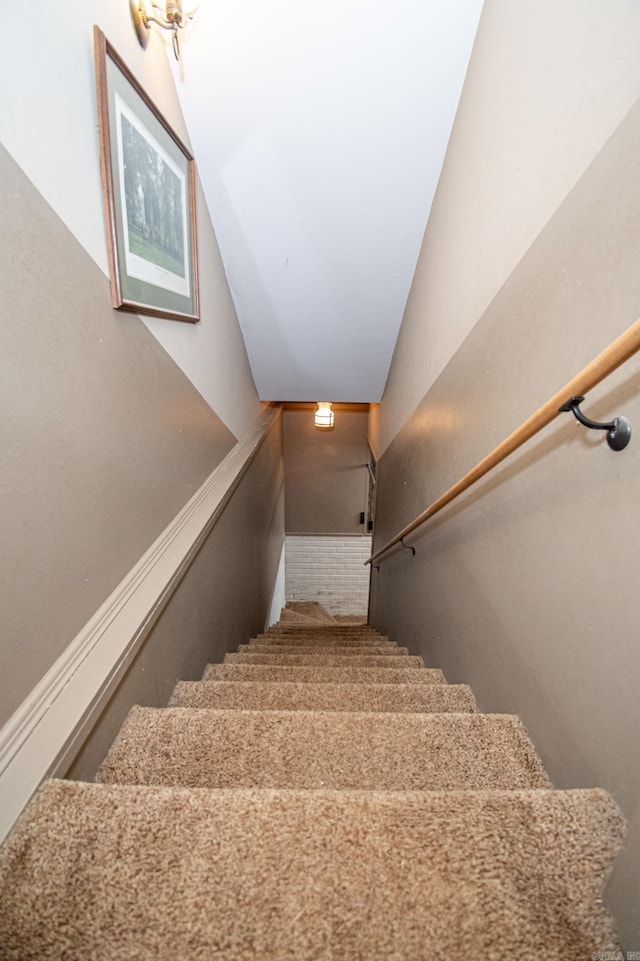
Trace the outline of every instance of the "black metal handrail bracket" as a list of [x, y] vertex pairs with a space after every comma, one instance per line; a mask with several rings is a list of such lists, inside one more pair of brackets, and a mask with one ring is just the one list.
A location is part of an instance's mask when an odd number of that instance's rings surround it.
[[625, 416], [617, 417], [612, 421], [607, 423], [595, 422], [584, 415], [579, 405], [585, 400], [585, 396], [574, 396], [559, 408], [559, 412], [572, 412], [578, 421], [589, 429], [606, 430], [607, 434], [606, 440], [610, 448], [615, 451], [621, 451], [629, 444], [631, 437], [631, 425]]

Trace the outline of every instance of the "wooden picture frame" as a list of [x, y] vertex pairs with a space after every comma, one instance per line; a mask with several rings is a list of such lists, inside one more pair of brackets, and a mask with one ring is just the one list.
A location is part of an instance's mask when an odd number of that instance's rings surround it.
[[102, 179], [110, 264], [112, 303], [116, 309], [194, 323], [199, 320], [199, 301], [195, 186], [195, 164], [192, 156], [146, 94], [98, 27], [94, 25], [94, 45]]

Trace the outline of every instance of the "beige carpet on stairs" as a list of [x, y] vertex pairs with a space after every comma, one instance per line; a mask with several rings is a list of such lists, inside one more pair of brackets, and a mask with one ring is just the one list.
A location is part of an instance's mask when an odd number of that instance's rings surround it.
[[[602, 903], [603, 885], [622, 840], [624, 824], [613, 799], [600, 790], [553, 791], [528, 735], [516, 717], [479, 714], [469, 688], [446, 684], [443, 675], [362, 625], [341, 625], [315, 605], [297, 607], [274, 628], [220, 665], [208, 665], [201, 682], [178, 682], [168, 709], [136, 707], [130, 712], [94, 783], [46, 781], [0, 850], [0, 961], [389, 961], [539, 961], [578, 961], [618, 948], [614, 929]], [[383, 643], [385, 654], [361, 654], [361, 649]]]
[[436, 959], [581, 961], [616, 941], [599, 899], [603, 873], [608, 870], [622, 830], [619, 815], [610, 798], [599, 791], [465, 792], [461, 794], [385, 792], [212, 791], [49, 782], [0, 858], [1, 891], [0, 940], [21, 961], [143, 961], [191, 961], [195, 959], [297, 961], [301, 959], [425, 961]]
[[216, 711], [181, 708], [162, 709], [133, 708], [99, 772], [97, 780], [121, 783], [182, 785], [200, 787], [336, 788], [340, 789], [435, 790], [550, 787], [549, 780], [518, 718], [478, 714], [392, 714], [300, 711]]
[[314, 635], [302, 635], [288, 632], [281, 635], [272, 636], [261, 634], [248, 643], [252, 646], [267, 642], [270, 648], [277, 650], [284, 646], [293, 646], [304, 650], [316, 648], [320, 648], [327, 651], [332, 650], [336, 647], [352, 647], [365, 650], [377, 651], [387, 649], [394, 649], [398, 648], [398, 644], [380, 636], [370, 638], [359, 635], [341, 634], [319, 639]]
[[472, 691], [467, 685], [376, 684], [332, 683], [319, 684], [296, 682], [261, 681], [179, 682], [169, 702], [169, 707], [210, 708], [244, 710], [281, 710], [405, 712], [452, 712], [462, 713], [478, 711]]
[[281, 622], [269, 628], [267, 633], [256, 635], [260, 637], [267, 637], [272, 640], [289, 635], [295, 635], [299, 637], [318, 638], [324, 643], [333, 637], [352, 636], [374, 640], [378, 639], [389, 640], [388, 635], [383, 635], [367, 625], [326, 624], [312, 622], [307, 618], [304, 624], [298, 622], [290, 624]]
[[[329, 653], [332, 657], [343, 655], [349, 657], [360, 656], [395, 656], [410, 656], [407, 647], [388, 647], [380, 645], [369, 645], [365, 647], [352, 645], [343, 646], [334, 645], [329, 648], [324, 649], [323, 654]], [[237, 653], [251, 653], [287, 655], [293, 654], [297, 656], [303, 655], [307, 657], [315, 652], [319, 653], [321, 649], [316, 646], [284, 645], [273, 645], [253, 641], [238, 646]]]
[[[225, 654], [224, 663], [233, 664], [259, 664], [277, 666], [310, 666], [345, 667], [343, 655], [332, 653], [319, 653], [316, 648], [312, 653], [296, 653], [292, 654], [236, 652]], [[423, 660], [420, 656], [399, 656], [393, 660], [386, 655], [359, 653], [351, 656], [350, 660], [354, 666], [417, 670], [425, 666]]]
[[352, 661], [348, 666], [348, 677], [343, 666], [283, 666], [238, 663], [208, 664], [202, 680], [271, 680], [319, 683], [339, 683], [348, 680], [354, 683], [364, 684], [395, 683], [405, 685], [409, 680], [411, 684], [445, 684], [443, 673], [438, 669], [426, 669], [412, 672], [409, 679], [405, 669], [367, 667], [355, 666]]

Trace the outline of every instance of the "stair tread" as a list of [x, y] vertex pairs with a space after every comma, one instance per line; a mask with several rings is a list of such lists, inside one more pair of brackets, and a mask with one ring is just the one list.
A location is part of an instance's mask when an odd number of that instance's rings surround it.
[[388, 634], [382, 634], [371, 627], [337, 624], [315, 624], [311, 625], [303, 624], [277, 624], [265, 631], [270, 637], [291, 634], [295, 634], [301, 637], [316, 637], [321, 635], [325, 637], [339, 637], [352, 635], [362, 637], [380, 637], [387, 640]]
[[346, 647], [382, 649], [394, 649], [398, 647], [397, 643], [381, 638], [335, 637], [299, 637], [295, 635], [276, 636], [267, 634], [263, 634], [251, 639], [250, 643], [267, 643], [273, 646], [295, 646], [303, 649], [307, 648], [311, 649], [320, 648]]
[[[331, 957], [332, 961], [380, 958], [424, 961], [427, 944], [430, 957], [533, 961], [581, 961], [599, 947], [617, 944], [601, 900], [602, 883], [621, 841], [622, 820], [611, 798], [602, 791], [465, 792], [461, 793], [218, 791], [97, 785], [50, 780], [44, 785], [0, 854], [0, 942], [9, 956], [26, 961], [60, 961], [70, 957], [93, 961], [195, 961], [214, 957], [232, 961], [284, 961]], [[43, 870], [43, 851], [51, 852], [48, 870]]]
[[[309, 682], [314, 683], [336, 683], [345, 679], [344, 667], [337, 666], [315, 666], [254, 664], [240, 663], [208, 664], [201, 680], [219, 679], [234, 680], [261, 680]], [[349, 682], [366, 684], [371, 683], [391, 683], [406, 684], [408, 680], [406, 670], [402, 668], [395, 670], [386, 668], [359, 666], [349, 666], [348, 676]], [[442, 670], [425, 668], [411, 672], [410, 684], [446, 684]]]
[[308, 788], [437, 790], [550, 787], [549, 779], [519, 719], [511, 715], [322, 712], [318, 711], [250, 711], [136, 707], [131, 710], [96, 777], [100, 781], [214, 787]]
[[268, 633], [282, 633], [290, 631], [303, 633], [318, 632], [329, 635], [343, 633], [353, 633], [383, 636], [381, 632], [369, 625], [365, 624], [342, 624], [338, 623], [330, 624], [289, 624], [280, 622], [270, 626], [267, 630]]
[[[278, 666], [338, 666], [347, 669], [351, 665], [345, 665], [344, 655], [311, 654], [281, 654], [236, 652], [225, 654], [224, 663], [235, 664], [258, 664]], [[375, 667], [390, 669], [418, 670], [424, 667], [424, 660], [420, 656], [400, 655], [395, 658], [384, 655], [354, 655], [348, 659], [352, 666]]]
[[370, 633], [366, 634], [349, 632], [294, 632], [290, 631], [284, 632], [268, 632], [256, 635], [256, 639], [283, 641], [295, 640], [297, 642], [313, 644], [321, 642], [328, 644], [349, 642], [394, 645], [397, 643], [387, 636]]
[[307, 710], [325, 710], [394, 712], [434, 712], [438, 711], [473, 712], [478, 711], [472, 691], [467, 685], [368, 684], [336, 683], [314, 684], [289, 682], [202, 681], [198, 682], [178, 682], [168, 705], [172, 707], [211, 707], [232, 709]]
[[301, 646], [275, 644], [253, 640], [246, 644], [240, 644], [237, 648], [238, 653], [253, 653], [292, 654], [299, 656], [311, 656], [322, 655], [351, 657], [358, 656], [394, 656], [405, 657], [409, 655], [409, 650], [405, 647], [384, 647], [380, 645], [355, 646], [321, 645], [313, 646], [307, 645]]

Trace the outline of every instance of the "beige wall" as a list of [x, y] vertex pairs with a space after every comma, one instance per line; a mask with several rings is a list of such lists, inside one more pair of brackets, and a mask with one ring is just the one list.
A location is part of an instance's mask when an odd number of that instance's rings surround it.
[[486, 0], [463, 92], [427, 229], [381, 406], [372, 413], [371, 444], [378, 458], [418, 404], [556, 209], [640, 94], [640, 5], [634, 0], [599, 0], [586, 4], [580, 0]]
[[[450, 682], [470, 682], [484, 711], [515, 712], [522, 717], [557, 787], [601, 786], [612, 792], [631, 821], [626, 850], [619, 859], [608, 894], [626, 949], [636, 950], [640, 944], [640, 703], [638, 699], [640, 598], [637, 581], [640, 568], [640, 360], [638, 356], [588, 396], [584, 411], [598, 420], [627, 414], [635, 431], [630, 447], [622, 453], [611, 452], [601, 437], [578, 426], [570, 415], [563, 416], [476, 488], [415, 535], [416, 557], [395, 550], [373, 575], [372, 623], [424, 655], [430, 666], [441, 667]], [[378, 466], [378, 507], [374, 547], [381, 545], [484, 456], [640, 315], [640, 102], [630, 112], [529, 249], [385, 453]]]
[[131, 705], [165, 706], [177, 679], [198, 680], [207, 662], [221, 662], [225, 653], [264, 630], [282, 549], [284, 512], [281, 423], [279, 420], [269, 433], [217, 523], [180, 584], [68, 774], [73, 778], [90, 779], [107, 751]]
[[[142, 50], [133, 31], [128, 1], [101, 0], [64, 6], [40, 0], [28, 5], [17, 5], [11, 12], [11, 39], [0, 61], [0, 86], [4, 93], [0, 117], [0, 141], [105, 275], [109, 272], [101, 185], [93, 49], [93, 24], [100, 27], [171, 126], [188, 145], [189, 141], [170, 66], [171, 52], [164, 47], [162, 31], [152, 30], [148, 49]], [[145, 318], [143, 322], [236, 437], [249, 430], [264, 409], [258, 399], [209, 214], [198, 185], [197, 208], [202, 322], [195, 326], [153, 318]]]
[[0, 239], [0, 285], [4, 316], [0, 329], [2, 436], [0, 463], [1, 548], [5, 575], [0, 582], [2, 621], [1, 721], [7, 718], [103, 601], [235, 443], [235, 439], [137, 317], [112, 311], [108, 281], [4, 150], [1, 155], [3, 230]]
[[[16, 8], [11, 24], [18, 41], [8, 45], [0, 65], [4, 104], [0, 116], [3, 233], [0, 242], [3, 319], [0, 332], [0, 354], [3, 421], [0, 460], [0, 516], [4, 572], [0, 600], [3, 617], [0, 683], [1, 723], [12, 713], [122, 578], [262, 412], [208, 212], [198, 183], [197, 210], [200, 270], [201, 322], [193, 325], [117, 312], [111, 308], [98, 140], [92, 24], [98, 24], [178, 135], [189, 143], [166, 50], [159, 32], [154, 32], [146, 52], [139, 48], [127, 5], [103, 0], [74, 6], [61, 17], [58, 5], [38, 1], [30, 10]], [[281, 551], [283, 535], [282, 517], [271, 519]]]
[[365, 404], [359, 410], [353, 404], [349, 410], [335, 404], [335, 430], [325, 432], [314, 429], [314, 405], [308, 405], [303, 409], [283, 408], [283, 442], [285, 477], [285, 529], [289, 534], [363, 534], [366, 528], [360, 524], [360, 513], [367, 509], [368, 473], [365, 466], [370, 459], [367, 437], [368, 410]]

